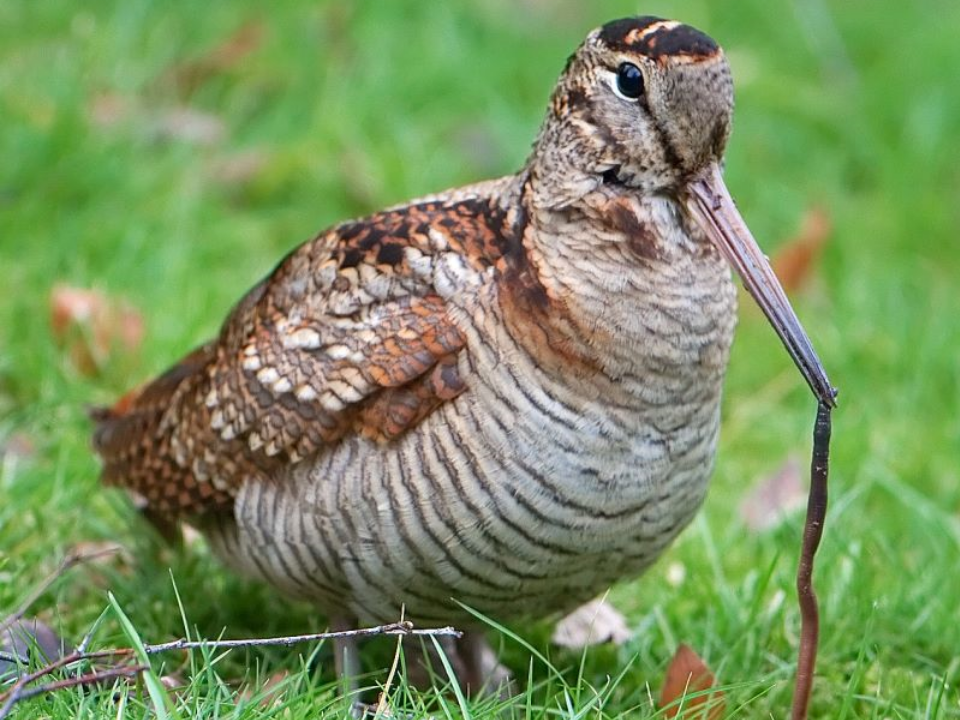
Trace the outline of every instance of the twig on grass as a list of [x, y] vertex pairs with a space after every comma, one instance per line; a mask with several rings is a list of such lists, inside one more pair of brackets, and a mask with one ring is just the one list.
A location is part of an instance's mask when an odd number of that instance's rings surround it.
[[161, 644], [144, 644], [147, 654], [154, 654], [167, 651], [207, 648], [214, 649], [224, 649], [269, 646], [289, 646], [310, 641], [339, 639], [351, 637], [360, 638], [385, 635], [422, 636], [446, 636], [461, 637], [462, 633], [451, 626], [429, 629], [416, 629], [410, 621], [400, 621], [367, 628], [280, 637], [227, 640], [209, 640], [191, 641], [181, 639]]
[[[18, 702], [46, 693], [73, 687], [88, 687], [125, 677], [132, 678], [149, 669], [147, 664], [115, 664], [103, 669], [33, 687], [28, 687], [38, 680], [60, 670], [80, 663], [109, 659], [116, 661], [122, 659], [132, 659], [136, 653], [135, 648], [118, 648], [95, 651], [77, 650], [49, 663], [35, 671], [20, 677], [10, 690], [0, 694], [0, 720], [5, 720]], [[286, 647], [305, 642], [340, 639], [349, 637], [360, 638], [385, 635], [411, 636], [448, 636], [459, 637], [463, 634], [451, 626], [429, 629], [416, 629], [410, 621], [400, 621], [372, 627], [350, 630], [264, 638], [189, 641], [185, 639], [156, 644], [145, 644], [144, 649], [148, 655], [171, 651], [207, 648], [216, 650], [272, 646]]]
[[44, 694], [74, 687], [90, 687], [121, 678], [132, 678], [147, 670], [149, 666], [145, 665], [125, 665], [92, 672], [71, 678], [66, 678], [34, 687], [28, 687], [32, 676], [24, 676], [7, 692], [0, 696], [3, 703], [0, 707], [0, 719], [7, 718], [16, 703]]

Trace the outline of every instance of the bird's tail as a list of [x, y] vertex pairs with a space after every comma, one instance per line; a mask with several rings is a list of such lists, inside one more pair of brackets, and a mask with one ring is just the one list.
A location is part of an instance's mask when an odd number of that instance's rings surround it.
[[[210, 343], [195, 350], [166, 372], [148, 384], [130, 392], [112, 406], [92, 409], [89, 414], [94, 423], [93, 446], [103, 461], [102, 479], [105, 484], [121, 486], [131, 492], [140, 508], [151, 515], [174, 517], [201, 509], [196, 500], [199, 488], [188, 460], [178, 456], [175, 435], [181, 409], [196, 397], [206, 379], [206, 368], [215, 358], [215, 345]], [[217, 504], [217, 498], [203, 498]], [[213, 488], [204, 488], [209, 494]]]

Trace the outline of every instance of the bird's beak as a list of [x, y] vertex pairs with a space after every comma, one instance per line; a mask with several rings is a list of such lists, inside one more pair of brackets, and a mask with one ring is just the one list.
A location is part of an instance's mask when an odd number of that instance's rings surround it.
[[711, 163], [707, 170], [690, 184], [687, 205], [688, 210], [710, 239], [739, 274], [746, 288], [765, 314], [818, 400], [832, 407], [836, 405], [836, 391], [830, 383], [823, 366], [768, 261], [754, 239], [737, 209], [723, 181], [719, 168], [716, 163]]

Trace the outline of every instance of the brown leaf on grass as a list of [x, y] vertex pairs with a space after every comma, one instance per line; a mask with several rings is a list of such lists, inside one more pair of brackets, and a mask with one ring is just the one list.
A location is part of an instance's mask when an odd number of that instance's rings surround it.
[[167, 691], [182, 694], [182, 691], [188, 687], [188, 683], [184, 677], [180, 672], [173, 672], [171, 673], [162, 675], [159, 679], [161, 684]]
[[581, 606], [560, 620], [557, 624], [551, 639], [554, 644], [565, 648], [578, 649], [609, 642], [619, 646], [631, 638], [631, 633], [622, 614], [608, 602], [602, 599], [595, 599]]
[[111, 299], [100, 291], [60, 285], [55, 285], [50, 294], [50, 324], [53, 337], [60, 347], [64, 349], [79, 372], [86, 375], [93, 375], [100, 371], [115, 352], [135, 353], [139, 348], [145, 333], [141, 314], [127, 303]]
[[161, 82], [172, 87], [181, 98], [188, 97], [213, 76], [230, 71], [260, 47], [265, 35], [264, 24], [258, 20], [249, 20], [219, 43], [195, 58], [175, 64], [162, 75]]
[[697, 653], [685, 644], [680, 644], [667, 670], [659, 704], [667, 718], [682, 718], [686, 720], [717, 720], [723, 716], [725, 709], [725, 699], [722, 691], [703, 692], [715, 687], [715, 677]]
[[756, 482], [743, 499], [740, 505], [740, 515], [747, 528], [755, 532], [762, 532], [778, 526], [787, 516], [805, 505], [807, 493], [802, 477], [800, 462], [796, 456], [790, 455], [776, 471]]
[[780, 247], [771, 260], [771, 264], [785, 290], [789, 293], [800, 290], [805, 286], [816, 267], [825, 244], [829, 238], [832, 231], [832, 220], [823, 208], [813, 207], [806, 212], [799, 230], [795, 236], [788, 240]]

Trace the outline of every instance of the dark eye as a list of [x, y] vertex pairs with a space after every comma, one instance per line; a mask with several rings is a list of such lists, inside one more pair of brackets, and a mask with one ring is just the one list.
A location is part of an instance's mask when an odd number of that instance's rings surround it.
[[644, 93], [644, 83], [643, 76], [640, 70], [636, 65], [624, 62], [620, 65], [617, 71], [617, 88], [622, 95], [629, 99], [637, 99]]

